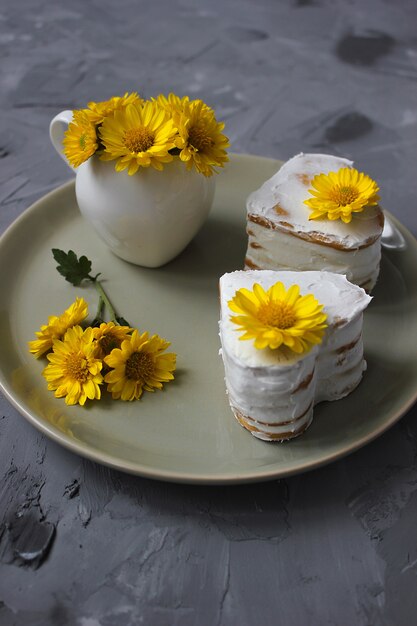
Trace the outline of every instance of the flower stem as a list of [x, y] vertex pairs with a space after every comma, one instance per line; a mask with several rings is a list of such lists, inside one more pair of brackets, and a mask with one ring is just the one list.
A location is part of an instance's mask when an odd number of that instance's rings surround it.
[[93, 281], [95, 287], [99, 294], [100, 298], [105, 304], [108, 309], [112, 322], [113, 321], [118, 324], [117, 319], [118, 317], [114, 308], [99, 280], [98, 281], [97, 279]]
[[103, 319], [103, 315], [104, 301], [102, 296], [100, 293], [96, 314], [94, 319], [92, 323], [92, 327], [99, 327], [104, 320]]
[[89, 279], [94, 285], [99, 294], [99, 299], [98, 312], [95, 321], [102, 321], [101, 316], [103, 305], [107, 307], [110, 315], [111, 321], [118, 325], [125, 326], [130, 326], [129, 322], [123, 317], [118, 315], [107, 295], [100, 281], [97, 279], [98, 275], [95, 277], [88, 276]]

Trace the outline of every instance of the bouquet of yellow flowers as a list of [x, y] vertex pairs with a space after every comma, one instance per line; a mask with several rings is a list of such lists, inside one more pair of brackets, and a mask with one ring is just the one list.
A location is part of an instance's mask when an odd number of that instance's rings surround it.
[[217, 121], [213, 110], [200, 99], [192, 100], [187, 96], [181, 98], [172, 93], [167, 97], [161, 94], [155, 99], [144, 100], [136, 93], [126, 94], [121, 97], [115, 97], [103, 102], [90, 102], [87, 109], [73, 110], [73, 120], [69, 125], [64, 138], [64, 152], [70, 164], [76, 168], [96, 153], [102, 161], [115, 161], [115, 171], [127, 170], [129, 175], [135, 174], [140, 167], [152, 167], [161, 171], [165, 165], [177, 158], [184, 162], [188, 169], [194, 168], [206, 177], [211, 176], [217, 167], [223, 167], [228, 160], [226, 149], [229, 145], [228, 138], [223, 134], [224, 124]]
[[[154, 392], [173, 379], [176, 366], [176, 354], [165, 352], [170, 343], [156, 334], [150, 334], [131, 327], [125, 319], [117, 314], [98, 278], [101, 274], [91, 275], [91, 261], [85, 256], [78, 257], [71, 249], [68, 253], [58, 249], [52, 249], [54, 257], [59, 264], [56, 268], [67, 281], [77, 287], [86, 280], [94, 285], [100, 296], [96, 316], [90, 325], [83, 324], [88, 314], [88, 303], [79, 296], [62, 314], [49, 316], [47, 324], [43, 324], [35, 334], [37, 338], [28, 342], [29, 350], [37, 359], [46, 355], [49, 362], [42, 373], [48, 384], [48, 389], [54, 391], [56, 398], [64, 398], [67, 405], [85, 404], [87, 400], [101, 400], [103, 385], [115, 400], [132, 401], [141, 398], [144, 391]], [[103, 309], [107, 309], [112, 319], [106, 323], [103, 319]]]

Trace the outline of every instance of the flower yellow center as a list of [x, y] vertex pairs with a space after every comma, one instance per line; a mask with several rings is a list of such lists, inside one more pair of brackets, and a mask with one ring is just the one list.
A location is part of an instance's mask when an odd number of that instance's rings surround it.
[[101, 349], [105, 355], [109, 355], [112, 350], [116, 348], [120, 348], [120, 341], [116, 337], [109, 333], [100, 338], [98, 342]]
[[80, 135], [79, 140], [79, 144], [80, 148], [84, 151], [86, 147], [86, 138], [85, 133], [84, 133]]
[[206, 128], [202, 125], [197, 123], [189, 129], [188, 137], [188, 141], [191, 146], [199, 152], [203, 152], [207, 149], [213, 147], [214, 143], [213, 139], [207, 134]]
[[139, 381], [144, 381], [152, 375], [154, 371], [154, 363], [151, 355], [145, 352], [135, 352], [127, 359], [125, 372], [128, 379]]
[[286, 329], [292, 327], [297, 320], [293, 307], [283, 302], [277, 301], [260, 305], [257, 314], [257, 319], [267, 326], [272, 326], [281, 329]]
[[66, 364], [66, 368], [65, 366], [67, 376], [74, 380], [81, 382], [85, 382], [88, 378], [89, 372], [87, 365], [87, 361], [84, 355], [80, 354], [73, 354], [68, 357]]
[[126, 147], [132, 152], [136, 153], [143, 152], [147, 151], [153, 144], [155, 139], [155, 135], [152, 131], [145, 127], [139, 127], [126, 130], [124, 134], [123, 142]]
[[356, 188], [349, 186], [342, 186], [340, 187], [335, 187], [332, 191], [331, 196], [332, 200], [340, 206], [346, 206], [352, 203], [358, 198], [359, 194], [358, 190]]

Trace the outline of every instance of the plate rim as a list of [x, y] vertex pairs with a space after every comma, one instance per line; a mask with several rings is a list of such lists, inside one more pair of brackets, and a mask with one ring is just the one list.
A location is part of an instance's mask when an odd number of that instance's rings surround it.
[[[53, 441], [73, 453], [116, 470], [149, 479], [186, 484], [221, 485], [263, 482], [291, 476], [320, 468], [353, 453], [379, 437], [401, 419], [417, 401], [417, 387], [404, 404], [391, 414], [389, 418], [372, 431], [357, 439], [347, 446], [323, 457], [302, 463], [287, 469], [274, 469], [233, 473], [213, 474], [161, 469], [151, 469], [147, 466], [125, 460], [105, 452], [100, 452], [85, 443], [68, 437], [50, 424], [23, 406], [5, 381], [3, 372], [0, 367], [0, 389], [5, 397], [30, 424]], [[44, 204], [56, 195], [67, 192], [71, 188], [75, 188], [75, 179], [73, 178], [45, 194], [24, 210], [6, 229], [0, 236], [0, 250], [15, 234], [30, 215], [37, 212]], [[254, 159], [268, 163], [283, 163], [279, 159], [249, 154], [228, 153], [232, 161], [250, 161]], [[384, 210], [404, 236], [417, 244], [415, 237], [396, 217]]]

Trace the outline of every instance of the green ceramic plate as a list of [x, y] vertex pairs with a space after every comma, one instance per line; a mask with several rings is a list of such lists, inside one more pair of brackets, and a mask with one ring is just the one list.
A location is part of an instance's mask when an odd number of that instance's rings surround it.
[[[396, 221], [407, 242], [406, 251], [384, 253], [380, 279], [365, 318], [364, 338], [368, 370], [360, 386], [345, 400], [317, 405], [312, 426], [298, 439], [284, 444], [264, 443], [254, 438], [234, 420], [226, 399], [218, 334], [218, 280], [221, 273], [242, 267], [246, 244], [245, 225], [245, 201], [247, 194], [275, 172], [280, 162], [258, 157], [234, 155], [225, 171], [218, 176], [215, 203], [207, 224], [180, 257], [161, 269], [146, 269], [123, 262], [111, 254], [78, 213], [72, 181], [41, 199], [24, 213], [0, 239], [0, 387], [25, 418], [46, 435], [76, 453], [118, 469], [151, 478], [190, 483], [233, 483], [266, 480], [300, 472], [328, 463], [359, 448], [385, 431], [407, 411], [417, 398], [417, 241]], [[58, 276], [50, 250], [54, 247], [89, 255], [93, 262], [93, 270], [103, 274], [110, 297], [131, 324], [169, 338], [178, 357], [177, 379], [155, 394], [146, 393], [140, 402], [126, 403], [106, 399], [86, 407], [68, 407], [49, 392], [41, 374], [44, 364], [27, 353], [27, 342], [49, 315], [61, 313], [79, 294], [86, 298], [93, 314], [97, 303], [95, 291], [91, 287], [75, 288]]]

